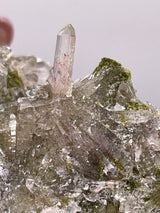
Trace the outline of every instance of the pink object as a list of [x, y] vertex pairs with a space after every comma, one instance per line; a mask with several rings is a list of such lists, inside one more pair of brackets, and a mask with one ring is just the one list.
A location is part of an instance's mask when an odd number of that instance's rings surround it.
[[14, 31], [13, 25], [12, 24], [6, 17], [0, 16], [0, 46], [7, 45], [9, 46], [11, 43], [13, 39]]

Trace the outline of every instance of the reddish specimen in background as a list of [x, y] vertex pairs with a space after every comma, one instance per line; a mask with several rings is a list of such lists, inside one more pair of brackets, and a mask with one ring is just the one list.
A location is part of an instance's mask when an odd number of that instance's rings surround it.
[[0, 16], [0, 46], [6, 45], [10, 45], [13, 39], [14, 29], [12, 24], [6, 17]]

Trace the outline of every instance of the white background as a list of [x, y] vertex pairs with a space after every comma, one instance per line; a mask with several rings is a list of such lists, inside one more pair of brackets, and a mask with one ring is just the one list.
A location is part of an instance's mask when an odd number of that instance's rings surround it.
[[160, 108], [160, 57], [160, 0], [0, 0], [0, 15], [5, 15], [13, 22], [15, 30], [15, 35], [12, 47], [14, 54], [19, 55], [23, 54], [28, 55], [33, 54], [51, 63], [52, 65], [55, 50], [56, 36], [57, 32], [66, 25], [70, 23], [75, 27], [77, 37], [75, 61], [73, 79], [82, 78], [92, 72], [98, 64], [102, 57], [107, 57], [112, 58], [120, 62], [125, 67], [129, 68], [132, 72], [132, 79], [137, 92], [138, 97], [142, 100], [147, 101]]

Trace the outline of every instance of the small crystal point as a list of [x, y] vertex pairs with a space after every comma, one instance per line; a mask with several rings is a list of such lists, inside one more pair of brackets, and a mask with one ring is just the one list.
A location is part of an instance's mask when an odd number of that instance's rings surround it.
[[55, 53], [54, 64], [53, 71], [50, 78], [49, 79], [49, 83], [51, 84], [53, 93], [56, 94], [62, 95], [71, 96], [72, 88], [72, 73], [74, 57], [75, 47], [75, 39], [76, 41], [75, 31], [72, 25], [70, 24], [69, 24], [60, 31], [57, 36], [56, 50]]
[[70, 24], [69, 24], [63, 28], [58, 34], [59, 35], [64, 35], [67, 34], [65, 35], [75, 36], [75, 31], [72, 25]]

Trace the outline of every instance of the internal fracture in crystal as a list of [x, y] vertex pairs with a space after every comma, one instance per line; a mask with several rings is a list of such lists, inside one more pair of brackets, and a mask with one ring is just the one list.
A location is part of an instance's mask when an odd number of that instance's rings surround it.
[[72, 91], [72, 74], [74, 57], [75, 47], [75, 39], [76, 41], [75, 31], [72, 25], [70, 24], [69, 24], [60, 31], [57, 36], [56, 50], [55, 53], [54, 64], [53, 71], [49, 79], [49, 83], [51, 84], [53, 93], [63, 95], [70, 96]]

